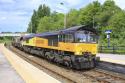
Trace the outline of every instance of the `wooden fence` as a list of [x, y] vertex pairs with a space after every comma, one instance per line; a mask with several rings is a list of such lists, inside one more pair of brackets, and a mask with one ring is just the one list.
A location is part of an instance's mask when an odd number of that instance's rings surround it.
[[125, 46], [108, 46], [110, 47], [106, 46], [99, 46], [99, 52], [102, 53], [107, 53], [120, 54], [125, 54]]

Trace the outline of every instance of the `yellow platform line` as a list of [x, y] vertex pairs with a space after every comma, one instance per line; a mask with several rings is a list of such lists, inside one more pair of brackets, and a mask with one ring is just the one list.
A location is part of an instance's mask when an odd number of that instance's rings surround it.
[[50, 76], [37, 68], [25, 61], [16, 55], [12, 52], [10, 51], [6, 48], [5, 48], [3, 44], [0, 44], [0, 49], [11, 64], [14, 68], [24, 80], [26, 83], [61, 83], [61, 82]]
[[118, 64], [125, 65], [125, 61], [123, 60], [116, 60], [109, 58], [100, 58], [101, 61], [104, 61], [114, 63]]

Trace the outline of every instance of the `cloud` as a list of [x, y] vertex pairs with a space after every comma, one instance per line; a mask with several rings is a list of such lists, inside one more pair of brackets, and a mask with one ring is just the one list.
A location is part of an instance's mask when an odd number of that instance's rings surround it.
[[[51, 8], [53, 9], [51, 10], [56, 10], [58, 12], [65, 13], [69, 11], [69, 10], [74, 8], [77, 9], [78, 9], [85, 6], [89, 3], [90, 0], [53, 0], [54, 1], [52, 2], [48, 2], [48, 3]], [[59, 3], [63, 3], [63, 5], [62, 5]], [[49, 3], [52, 3], [51, 6]], [[54, 4], [53, 2], [55, 2]], [[86, 2], [87, 2], [87, 3], [86, 4]], [[50, 0], [50, 1], [51, 1], [51, 0]]]
[[82, 0], [62, 0], [68, 3], [70, 7], [71, 6], [75, 6], [83, 2]]
[[8, 18], [4, 17], [1, 17], [1, 20], [6, 20]]
[[125, 9], [125, 1], [123, 0], [115, 0], [116, 6], [117, 4], [120, 8]]
[[29, 16], [24, 15], [28, 13], [24, 12], [9, 12], [9, 13], [6, 11], [1, 11], [0, 14], [0, 31], [10, 31], [11, 32], [24, 31], [22, 32], [26, 31], [27, 25], [28, 27], [28, 23], [30, 20], [30, 16], [28, 15]]
[[[26, 31], [27, 27], [29, 22], [34, 9], [37, 10], [40, 4], [44, 4], [48, 5], [51, 9], [53, 11], [55, 11], [63, 13], [67, 12], [72, 8], [78, 9], [85, 6], [91, 2], [96, 0], [0, 0], [0, 30], [7, 31]], [[115, 0], [116, 4], [117, 5], [123, 9], [125, 8], [125, 1], [123, 0]], [[99, 2], [104, 3], [105, 0], [98, 0]], [[65, 4], [63, 5], [59, 4], [62, 2]]]
[[13, 0], [0, 0], [0, 3], [8, 3], [11, 4], [16, 2]]

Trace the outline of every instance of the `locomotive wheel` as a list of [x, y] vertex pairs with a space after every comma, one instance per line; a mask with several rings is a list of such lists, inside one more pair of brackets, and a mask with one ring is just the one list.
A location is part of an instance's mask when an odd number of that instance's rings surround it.
[[72, 68], [72, 63], [68, 61], [65, 61], [64, 64], [65, 65], [70, 68]]
[[92, 60], [90, 66], [91, 64], [91, 68], [92, 68], [96, 67], [95, 60]]
[[54, 57], [51, 52], [46, 52], [45, 54], [46, 58], [50, 61], [52, 61]]
[[45, 54], [44, 50], [40, 50], [40, 56], [44, 57], [45, 55]]
[[49, 61], [50, 52], [46, 52], [45, 55], [45, 56]]
[[68, 63], [70, 64], [69, 67], [72, 68], [73, 67], [72, 62]]

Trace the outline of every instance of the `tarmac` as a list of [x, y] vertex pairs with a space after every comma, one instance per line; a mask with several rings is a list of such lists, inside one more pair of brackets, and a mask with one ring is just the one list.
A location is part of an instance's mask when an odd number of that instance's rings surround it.
[[0, 83], [26, 83], [24, 81], [20, 76], [10, 64], [5, 57], [1, 51], [0, 49]]

